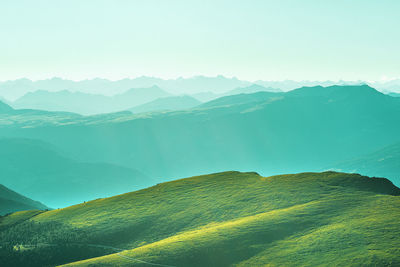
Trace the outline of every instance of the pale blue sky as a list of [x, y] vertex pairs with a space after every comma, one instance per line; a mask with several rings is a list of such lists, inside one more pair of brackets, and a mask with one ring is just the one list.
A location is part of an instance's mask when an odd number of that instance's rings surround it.
[[355, 80], [378, 80], [384, 78], [400, 77], [400, 0], [312, 0], [292, 1], [244, 0], [240, 1], [204, 0], [194, 1], [180, 0], [112, 0], [108, 1], [80, 0], [59, 1], [55, 0], [1, 0], [0, 7], [0, 80], [24, 77], [39, 79], [55, 76], [74, 79], [101, 77], [115, 79], [145, 75], [173, 78], [183, 76], [221, 74], [251, 80], [311, 79], [316, 80], [336, 79]]

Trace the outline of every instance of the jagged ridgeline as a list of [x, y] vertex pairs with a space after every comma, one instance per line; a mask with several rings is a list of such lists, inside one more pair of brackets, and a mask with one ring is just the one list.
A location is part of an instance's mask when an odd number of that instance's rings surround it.
[[143, 190], [88, 202], [66, 208], [43, 212], [19, 212], [0, 219], [1, 266], [51, 266], [62, 264], [69, 266], [146, 266], [150, 264], [162, 266], [259, 266], [267, 264], [274, 266], [300, 265], [314, 266], [319, 265], [396, 266], [400, 264], [399, 240], [400, 200], [400, 190], [385, 178], [371, 178], [359, 175], [333, 172], [309, 173], [263, 177], [256, 173], [225, 172], [195, 177], [160, 184]]

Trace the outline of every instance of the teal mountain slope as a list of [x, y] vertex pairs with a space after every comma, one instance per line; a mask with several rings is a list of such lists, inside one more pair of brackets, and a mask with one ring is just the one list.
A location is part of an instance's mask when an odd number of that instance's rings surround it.
[[128, 109], [133, 113], [153, 112], [158, 111], [167, 111], [182, 110], [192, 108], [201, 104], [199, 100], [187, 95], [181, 96], [174, 96], [159, 98], [144, 104]]
[[389, 93], [387, 94], [393, 97], [400, 97], [400, 93], [390, 92], [392, 93]]
[[239, 87], [225, 93], [224, 95], [246, 94], [249, 94], [259, 92], [275, 92], [277, 93], [282, 91], [279, 89], [274, 88], [270, 87], [266, 87], [256, 84], [252, 84], [252, 85], [244, 87]]
[[370, 176], [386, 177], [390, 179], [397, 185], [400, 186], [400, 143], [397, 143], [363, 156], [344, 162], [339, 163], [330, 167], [329, 169], [350, 172], [355, 172]]
[[400, 141], [400, 98], [391, 97], [380, 93], [368, 86], [334, 86], [330, 87], [305, 87], [286, 93], [259, 92], [254, 94], [244, 94], [217, 99], [190, 110], [169, 112], [158, 114], [108, 114], [74, 119], [69, 117], [63, 119], [43, 116], [0, 116], [0, 136], [34, 138], [49, 142], [81, 161], [90, 162], [106, 162], [140, 170], [152, 177], [169, 177], [174, 178], [233, 169], [244, 171], [255, 170], [265, 175], [316, 170], [372, 152], [380, 148]]
[[52, 92], [40, 90], [34, 92], [30, 92], [13, 102], [12, 107], [22, 109], [36, 109], [52, 111], [61, 111], [77, 113], [85, 115], [113, 112], [124, 110], [136, 105], [140, 105], [161, 97], [166, 97], [171, 95], [158, 87], [154, 86], [147, 88], [132, 88], [123, 93], [112, 96], [107, 96], [96, 94], [91, 94], [79, 92], [71, 92], [67, 90]]
[[73, 92], [80, 92], [90, 94], [99, 94], [109, 96], [120, 94], [132, 88], [148, 88], [153, 86], [157, 86], [166, 90], [170, 93], [178, 95], [185, 94], [194, 94], [206, 91], [210, 91], [217, 94], [220, 94], [236, 88], [250, 85], [251, 83], [246, 81], [242, 81], [235, 78], [228, 78], [221, 76], [212, 77], [198, 76], [187, 78], [182, 78], [165, 80], [159, 78], [142, 76], [134, 79], [125, 79], [114, 81], [98, 78], [88, 80], [74, 81], [57, 78], [53, 78], [44, 80], [32, 81], [26, 78], [10, 81], [0, 82], [0, 96], [4, 97], [9, 100], [13, 101], [21, 97], [27, 93], [42, 90], [52, 92], [67, 90]]
[[1, 101], [0, 102], [0, 113], [7, 113], [12, 111], [13, 110], [12, 107], [5, 103]]
[[100, 197], [113, 195], [129, 191], [151, 185], [152, 181], [144, 174], [136, 170], [107, 163], [87, 163], [74, 160], [64, 155], [54, 146], [41, 141], [26, 139], [0, 139], [0, 175], [2, 183], [8, 187], [12, 188], [25, 195], [43, 202], [53, 208], [61, 207], [82, 202]]
[[18, 211], [31, 210], [42, 210], [49, 209], [45, 205], [37, 201], [35, 201], [19, 194], [0, 184], [0, 215], [4, 215], [10, 213]]
[[104, 113], [105, 105], [109, 105], [109, 97], [101, 95], [97, 95], [78, 92], [71, 92], [66, 90], [54, 92], [52, 92], [41, 90], [30, 92], [13, 102], [13, 108], [25, 108], [52, 111], [64, 111], [82, 114], [86, 114]]
[[218, 98], [205, 103], [198, 107], [201, 108], [226, 107], [246, 104], [250, 107], [259, 104], [264, 104], [269, 101], [274, 100], [280, 99], [284, 95], [283, 93], [267, 92], [260, 92], [262, 91], [254, 93], [248, 94], [242, 93], [240, 94], [230, 95]]
[[[108, 198], [92, 201], [62, 209], [43, 212], [27, 220], [23, 214], [18, 213], [6, 217], [2, 225], [13, 220], [14, 226], [5, 228], [0, 236], [0, 243], [7, 244], [1, 251], [0, 264], [10, 265], [16, 261], [20, 263], [29, 262], [34, 266], [54, 265], [88, 259], [72, 263], [68, 266], [145, 266], [149, 264], [158, 264], [172, 266], [282, 266], [342, 266], [346, 265], [365, 266], [396, 266], [400, 263], [399, 240], [400, 228], [398, 222], [400, 218], [400, 189], [384, 178], [370, 178], [355, 174], [329, 172], [319, 173], [305, 173], [264, 177], [254, 173], [226, 172], [194, 177], [161, 184], [142, 190]], [[32, 249], [16, 253], [6, 248], [20, 246]], [[61, 257], [59, 251], [65, 252]]]

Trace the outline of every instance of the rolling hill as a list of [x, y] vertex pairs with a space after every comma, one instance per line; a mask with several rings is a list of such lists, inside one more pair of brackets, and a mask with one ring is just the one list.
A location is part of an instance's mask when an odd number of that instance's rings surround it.
[[169, 111], [182, 110], [192, 108], [201, 104], [199, 100], [187, 95], [181, 96], [174, 96], [159, 98], [144, 104], [128, 109], [133, 113], [153, 112], [160, 111]]
[[42, 210], [49, 209], [45, 205], [37, 201], [30, 199], [19, 194], [0, 184], [0, 216], [10, 213], [18, 211], [31, 210]]
[[400, 185], [400, 143], [396, 143], [398, 144], [391, 145], [384, 148], [360, 157], [344, 162], [339, 163], [327, 169], [331, 169], [340, 171], [361, 173], [362, 174], [371, 176], [388, 177], [392, 182], [398, 186]]
[[[0, 220], [0, 241], [3, 245], [1, 251], [0, 264], [21, 266], [28, 261], [33, 266], [41, 266], [71, 263], [67, 266], [145, 266], [149, 264], [164, 266], [257, 266], [268, 264], [272, 266], [366, 265], [383, 266], [390, 265], [395, 266], [400, 263], [399, 240], [400, 228], [398, 222], [400, 218], [400, 189], [384, 178], [369, 178], [362, 175], [331, 172], [317, 173], [305, 173], [264, 177], [254, 173], [225, 172], [200, 176], [164, 183], [142, 190], [108, 198], [96, 200], [66, 208], [38, 213], [33, 216], [22, 213], [15, 213]], [[19, 249], [7, 250], [11, 246]]]
[[12, 138], [14, 139], [0, 139], [0, 172], [1, 182], [5, 185], [16, 190], [24, 195], [41, 201], [53, 208], [62, 207], [73, 204], [79, 203], [100, 197], [109, 196], [142, 188], [153, 184], [153, 181], [144, 174], [136, 170], [107, 163], [87, 163], [74, 160], [64, 155], [54, 146], [39, 140]]

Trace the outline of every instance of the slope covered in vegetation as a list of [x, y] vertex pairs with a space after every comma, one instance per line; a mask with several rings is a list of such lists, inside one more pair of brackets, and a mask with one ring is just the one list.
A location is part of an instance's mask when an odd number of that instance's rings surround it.
[[[306, 173], [268, 177], [262, 177], [255, 173], [226, 172], [189, 178], [161, 184], [142, 190], [113, 197], [93, 201], [63, 209], [44, 212], [2, 231], [0, 242], [10, 245], [31, 245], [29, 250], [14, 252], [3, 258], [4, 262], [29, 260], [29, 257], [40, 258], [41, 253], [47, 253], [46, 262], [41, 262], [42, 266], [73, 262], [80, 259], [88, 259], [70, 264], [76, 266], [145, 266], [143, 262], [175, 266], [227, 266], [232, 265], [255, 266], [266, 264], [279, 266], [297, 263], [312, 266], [326, 264], [375, 264], [379, 265], [400, 263], [399, 241], [397, 237], [400, 233], [398, 222], [400, 218], [400, 190], [386, 179], [365, 177], [360, 175], [330, 172], [320, 173]], [[69, 255], [61, 259], [57, 256], [61, 245]], [[53, 244], [46, 247], [42, 244]], [[94, 258], [106, 254], [111, 255]]]

